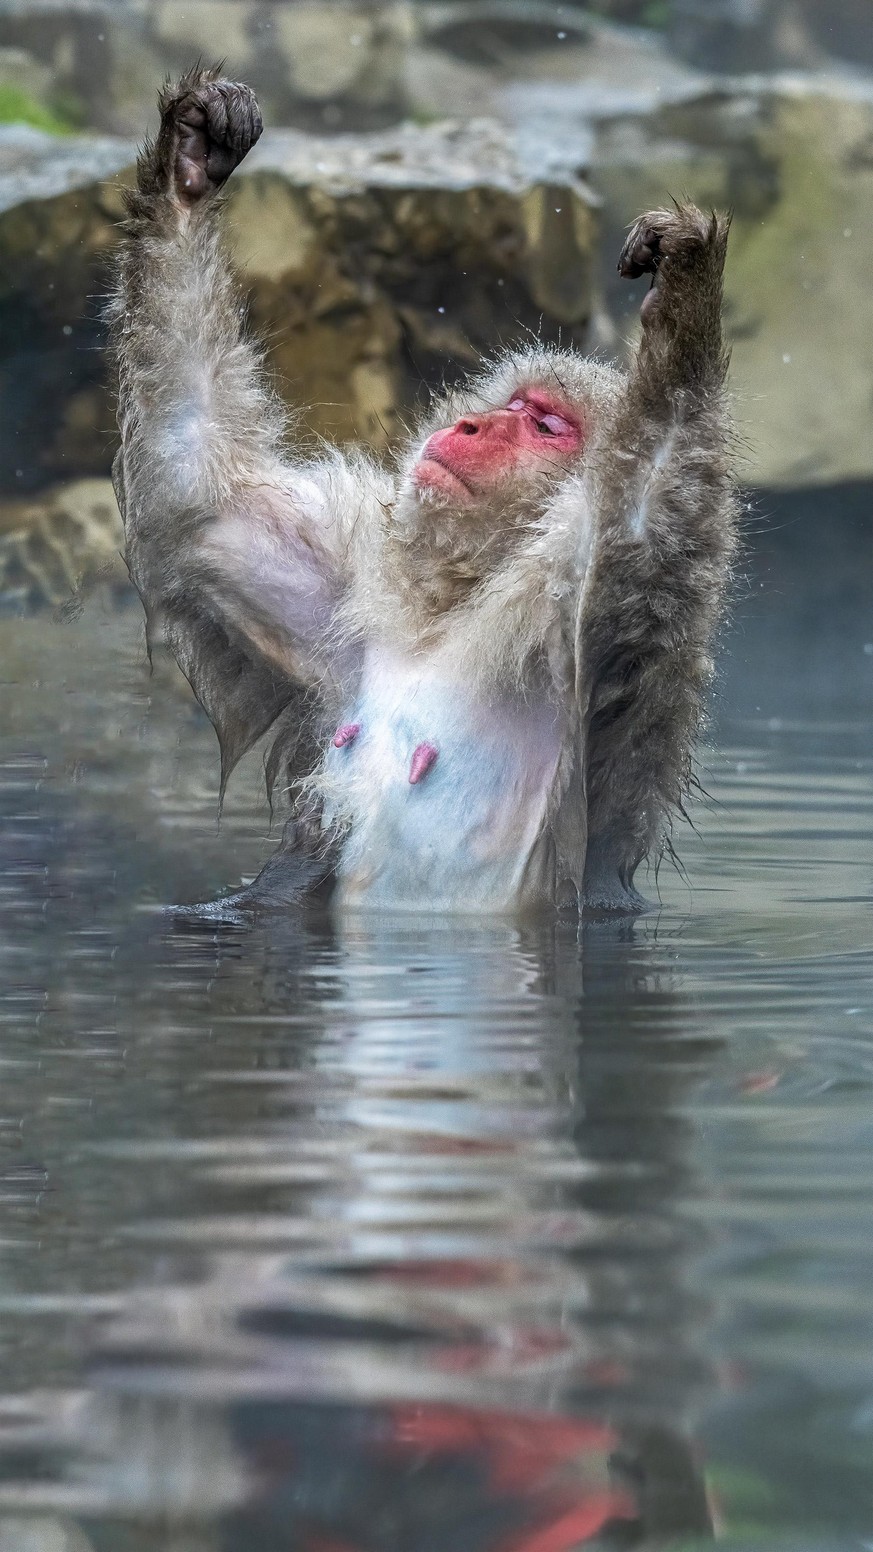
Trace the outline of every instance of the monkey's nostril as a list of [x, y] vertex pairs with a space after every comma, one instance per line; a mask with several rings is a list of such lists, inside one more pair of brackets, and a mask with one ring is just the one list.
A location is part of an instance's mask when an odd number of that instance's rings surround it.
[[456, 428], [459, 432], [465, 435], [474, 435], [478, 433], [479, 428], [477, 424], [468, 420], [463, 420], [458, 423]]

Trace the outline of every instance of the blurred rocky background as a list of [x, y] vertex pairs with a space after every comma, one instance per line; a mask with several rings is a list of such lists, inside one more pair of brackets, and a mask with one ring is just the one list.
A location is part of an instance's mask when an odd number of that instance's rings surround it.
[[641, 208], [682, 193], [735, 211], [726, 298], [743, 479], [768, 493], [851, 487], [857, 494], [873, 476], [870, 231], [873, 226], [873, 0], [605, 0], [587, 5], [539, 0], [0, 0], [0, 592], [12, 609], [67, 599], [77, 577], [117, 557], [120, 530], [106, 478], [113, 450], [112, 414], [102, 357], [101, 298], [137, 139], [155, 123], [156, 85], [198, 59], [219, 60], [257, 89], [269, 129], [233, 182], [226, 233], [281, 389], [310, 437], [360, 438], [384, 451], [435, 387], [468, 370], [483, 352], [536, 335], [622, 356], [635, 332], [640, 289], [617, 282], [613, 267], [624, 227]]

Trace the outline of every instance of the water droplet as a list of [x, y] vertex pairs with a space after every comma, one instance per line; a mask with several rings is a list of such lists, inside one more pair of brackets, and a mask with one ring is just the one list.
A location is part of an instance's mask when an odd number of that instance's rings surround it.
[[71, 325], [67, 324], [62, 327], [62, 331], [63, 335], [68, 336], [72, 335], [73, 330]]
[[440, 314], [445, 314], [446, 310], [444, 306], [439, 306], [436, 311]]
[[792, 359], [790, 353], [785, 353], [782, 358], [783, 364], [790, 364]]

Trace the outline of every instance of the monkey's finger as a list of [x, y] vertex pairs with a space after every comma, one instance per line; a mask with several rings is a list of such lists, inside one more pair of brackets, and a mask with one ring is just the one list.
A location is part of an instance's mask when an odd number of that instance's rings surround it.
[[240, 158], [227, 144], [221, 145], [212, 144], [209, 148], [206, 163], [206, 172], [211, 183], [217, 186], [224, 183], [238, 164]]
[[214, 83], [203, 89], [201, 98], [206, 117], [206, 133], [210, 148], [214, 145], [221, 145], [227, 140], [228, 130], [228, 105], [222, 83]]
[[647, 248], [643, 247], [635, 250], [632, 255], [623, 253], [618, 263], [618, 271], [622, 278], [637, 278], [646, 273], [653, 271], [655, 267], [652, 252]]
[[215, 98], [210, 100], [208, 133], [209, 149], [207, 168], [210, 180], [216, 184], [223, 183], [260, 136], [263, 127], [260, 113], [253, 93], [245, 86], [222, 82], [216, 84]]
[[260, 137], [263, 129], [263, 122], [256, 98], [250, 88], [242, 84], [233, 84], [228, 90], [226, 98], [227, 118], [227, 141], [242, 157]]
[[215, 95], [209, 101], [210, 135], [216, 142], [226, 144], [243, 155], [260, 135], [262, 128], [262, 121], [257, 102], [251, 89], [243, 84], [222, 81], [215, 83], [212, 89]]
[[[259, 137], [262, 130], [262, 122], [255, 98], [248, 88], [221, 81], [211, 83], [197, 93], [195, 100], [180, 113], [180, 151], [200, 162], [198, 172], [187, 184], [202, 183], [204, 189], [207, 182], [217, 188], [223, 184]], [[186, 143], [185, 130], [191, 130], [190, 143]]]
[[639, 223], [631, 231], [619, 258], [618, 271], [623, 278], [637, 278], [645, 273], [655, 273], [663, 257], [661, 239], [661, 234], [653, 227]]

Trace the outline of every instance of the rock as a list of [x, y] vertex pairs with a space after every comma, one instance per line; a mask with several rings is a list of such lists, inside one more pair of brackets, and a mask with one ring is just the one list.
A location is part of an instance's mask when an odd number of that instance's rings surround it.
[[105, 364], [101, 357], [100, 293], [106, 290], [106, 255], [114, 244], [121, 207], [118, 191], [105, 181], [134, 158], [133, 144], [106, 138], [57, 138], [20, 126], [0, 127], [0, 390], [4, 409], [0, 425], [0, 489], [23, 491], [71, 474], [106, 473], [112, 415], [105, 390]]
[[252, 6], [238, 0], [190, 0], [181, 8], [175, 0], [157, 0], [151, 9], [152, 35], [164, 58], [168, 70], [181, 71], [203, 52], [204, 40], [208, 39], [217, 59], [223, 57], [231, 61], [235, 76], [248, 79], [254, 64], [257, 41], [256, 24]]
[[[373, 136], [316, 138], [292, 131], [269, 131], [232, 181], [226, 224], [228, 243], [251, 299], [253, 322], [271, 341], [271, 359], [290, 404], [311, 404], [310, 431], [384, 447], [428, 390], [474, 366], [483, 352], [536, 335], [584, 343], [592, 308], [596, 218], [593, 197], [577, 176], [542, 180], [528, 166], [518, 139], [493, 123], [408, 126]], [[111, 409], [101, 385], [99, 295], [121, 208], [119, 182], [108, 175], [129, 168], [133, 148], [125, 141], [64, 141], [19, 130], [0, 132], [0, 335], [7, 343], [0, 367], [14, 412], [0, 434], [10, 438], [0, 476], [13, 491], [75, 474], [106, 473], [111, 452]]]
[[786, 487], [868, 478], [873, 474], [870, 406], [873, 401], [873, 298], [866, 255], [873, 212], [873, 86], [799, 76], [742, 78], [684, 96], [650, 113], [606, 116], [597, 123], [592, 176], [604, 198], [604, 282], [620, 328], [636, 310], [640, 291], [615, 281], [612, 262], [627, 222], [640, 210], [684, 192], [701, 204], [733, 207], [734, 219], [726, 278], [726, 326], [733, 348], [732, 381], [737, 403], [743, 476], [752, 484]]
[[583, 12], [556, 0], [526, 0], [522, 7], [512, 0], [444, 0], [423, 6], [422, 32], [427, 42], [473, 64], [505, 67], [520, 57], [521, 61], [533, 51], [555, 50], [557, 45], [588, 38], [593, 25]]
[[0, 90], [5, 94], [11, 87], [41, 106], [48, 106], [52, 87], [52, 72], [49, 66], [34, 58], [23, 49], [12, 47], [0, 47]]
[[477, 117], [498, 117], [495, 74], [489, 67], [470, 63], [435, 47], [419, 44], [410, 48], [405, 59], [405, 85], [412, 108], [412, 115], [418, 122], [427, 123], [447, 117], [464, 121]]
[[107, 130], [123, 127], [115, 116], [115, 107], [148, 88], [151, 103], [154, 99], [154, 83], [161, 78], [161, 62], [149, 46], [146, 0], [122, 0], [113, 6], [105, 0], [0, 0], [0, 17], [5, 44], [25, 51], [31, 59], [51, 71], [51, 99], [71, 122]]
[[668, 18], [669, 43], [685, 60], [707, 70], [729, 73], [774, 69], [819, 67], [834, 56], [856, 64], [873, 64], [873, 17], [869, 0], [840, 0], [840, 5], [822, 5], [820, 0], [671, 0]]
[[[707, 79], [664, 49], [662, 37], [651, 29], [622, 27], [566, 4], [537, 3], [520, 8], [514, 0], [461, 0], [457, 3], [423, 5], [419, 39], [408, 50], [406, 65], [408, 91], [418, 114], [429, 115], [438, 111], [469, 119], [486, 111], [538, 143], [542, 153], [551, 158], [560, 148], [563, 127], [572, 128], [585, 144], [591, 120], [622, 105], [655, 106], [689, 84]], [[578, 147], [563, 167], [580, 165]]]
[[416, 27], [416, 11], [410, 0], [198, 0], [180, 5], [174, 0], [0, 0], [5, 43], [26, 53], [32, 67], [51, 73], [51, 96], [81, 124], [123, 134], [152, 112], [158, 83], [168, 74], [177, 75], [198, 59], [226, 59], [230, 70], [253, 84], [268, 120], [327, 130], [376, 128], [399, 121], [409, 109], [403, 82], [404, 53]]
[[[405, 53], [415, 31], [414, 12], [409, 4], [350, 3], [346, 0], [329, 5], [298, 0], [296, 4], [277, 8], [273, 24], [275, 43], [271, 50], [274, 72], [279, 67], [282, 80], [289, 82], [295, 99], [282, 121], [322, 128], [363, 129], [392, 123], [404, 117], [409, 107], [402, 85]], [[265, 64], [260, 68], [266, 78]]]
[[821, 49], [856, 66], [873, 67], [873, 19], [869, 0], [840, 0], [840, 6], [822, 7], [818, 0], [802, 0], [804, 17], [812, 35]]
[[[76, 196], [80, 189], [112, 175], [135, 156], [135, 141], [98, 136], [55, 138], [26, 126], [12, 124], [0, 126], [0, 213], [30, 201], [45, 200], [70, 192]], [[116, 213], [120, 207], [116, 197], [109, 208]]]
[[363, 130], [386, 126], [403, 118], [410, 107], [404, 84], [404, 55], [416, 27], [415, 11], [408, 0], [334, 0], [330, 5], [314, 0], [293, 0], [289, 3], [259, 4], [248, 0], [189, 0], [182, 8], [173, 0], [160, 0], [150, 8], [152, 39], [166, 71], [176, 75], [202, 54], [226, 58], [234, 73], [248, 80], [256, 91], [267, 121], [322, 131]]
[[80, 479], [48, 490], [33, 498], [0, 500], [0, 607], [25, 614], [47, 604], [64, 605], [86, 583], [98, 576], [111, 587], [127, 586], [127, 572], [120, 557], [124, 543], [122, 523], [109, 479]]
[[779, 15], [786, 10], [785, 0], [706, 0], [673, 0], [670, 12], [669, 34], [672, 45], [684, 60], [706, 70], [734, 73], [771, 68], [777, 63], [799, 63], [796, 59], [776, 61]]
[[58, 1519], [39, 1516], [24, 1518], [1, 1516], [0, 1521], [0, 1552], [93, 1552], [92, 1544], [76, 1526]]

